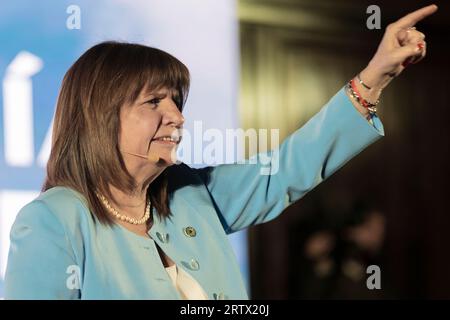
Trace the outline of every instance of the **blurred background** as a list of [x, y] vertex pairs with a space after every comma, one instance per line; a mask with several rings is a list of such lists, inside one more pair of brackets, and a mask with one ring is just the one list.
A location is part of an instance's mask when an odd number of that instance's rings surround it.
[[[105, 40], [138, 42], [166, 50], [184, 62], [192, 73], [192, 87], [185, 110], [186, 128], [191, 129], [195, 121], [201, 120], [205, 128], [249, 128], [280, 129], [280, 139], [284, 138], [301, 126], [323, 106], [348, 80], [365, 67], [374, 53], [387, 25], [407, 13], [431, 3], [427, 1], [377, 1], [381, 14], [381, 29], [369, 30], [366, 25], [368, 5], [375, 4], [364, 0], [229, 0], [71, 1], [10, 1], [0, 0], [0, 77], [2, 84], [0, 95], [0, 297], [9, 244], [8, 237], [10, 227], [19, 209], [37, 195], [43, 181], [45, 164], [49, 152], [51, 126], [55, 102], [63, 75], [78, 56], [95, 43]], [[252, 299], [345, 299], [450, 298], [450, 255], [446, 252], [450, 241], [450, 218], [447, 206], [447, 192], [450, 128], [447, 124], [450, 113], [446, 96], [449, 91], [450, 57], [450, 6], [447, 1], [433, 1], [440, 7], [438, 12], [416, 27], [426, 35], [428, 57], [423, 61], [410, 67], [383, 92], [379, 113], [385, 127], [386, 135], [273, 221], [230, 236]], [[368, 290], [366, 268], [371, 265], [379, 266], [381, 273], [381, 290]], [[76, 25], [77, 11], [82, 23]], [[243, 147], [241, 157], [249, 156]]]
[[[447, 249], [450, 243], [450, 212], [448, 203], [449, 159], [449, 104], [446, 100], [450, 87], [448, 79], [450, 68], [450, 9], [448, 1], [375, 1], [381, 10], [381, 30], [366, 29], [366, 8], [374, 2], [361, 0], [319, 1], [240, 1], [239, 10], [241, 54], [241, 121], [244, 126], [279, 127], [285, 136], [301, 125], [325, 103], [349, 79], [365, 67], [374, 53], [387, 25], [413, 10], [432, 3], [439, 5], [439, 12], [416, 25], [426, 36], [428, 57], [420, 63], [409, 68], [389, 85], [383, 93], [379, 113], [385, 127], [386, 136], [363, 152], [328, 180], [288, 209], [279, 219], [251, 230], [249, 236], [253, 298], [359, 298], [363, 299], [392, 298], [450, 298], [450, 256]], [[376, 264], [381, 270], [381, 290], [368, 290], [366, 286], [366, 266]]]

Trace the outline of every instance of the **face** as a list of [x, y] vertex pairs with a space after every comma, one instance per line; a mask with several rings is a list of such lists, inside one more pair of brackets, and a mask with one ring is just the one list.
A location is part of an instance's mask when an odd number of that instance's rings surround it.
[[[174, 102], [175, 91], [165, 88], [163, 88], [147, 94], [144, 89], [133, 104], [122, 106], [120, 114], [120, 129], [119, 144], [127, 169], [132, 173], [133, 169], [144, 171], [156, 168], [162, 169], [173, 164], [173, 157], [180, 140], [176, 138], [181, 132], [182, 126], [184, 122], [184, 118]], [[124, 151], [145, 156], [150, 153], [159, 157], [158, 163], [150, 162], [146, 159], [124, 153]], [[170, 141], [166, 137], [176, 137]]]

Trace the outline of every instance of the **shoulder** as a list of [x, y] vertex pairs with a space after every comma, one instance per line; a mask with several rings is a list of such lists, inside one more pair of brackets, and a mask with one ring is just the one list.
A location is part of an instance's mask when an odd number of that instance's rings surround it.
[[38, 227], [51, 227], [56, 230], [67, 231], [78, 229], [82, 221], [88, 219], [92, 219], [88, 208], [83, 196], [70, 188], [62, 187], [54, 187], [42, 193], [35, 199], [23, 207], [19, 212], [15, 221], [15, 226], [24, 225]]
[[[76, 209], [80, 209], [80, 206], [85, 209], [87, 209], [87, 203], [85, 198], [79, 193], [71, 188], [58, 186], [59, 187], [54, 187], [40, 194], [35, 200], [43, 203], [56, 214], [61, 214], [61, 211], [67, 212]], [[62, 207], [65, 210], [61, 210]]]

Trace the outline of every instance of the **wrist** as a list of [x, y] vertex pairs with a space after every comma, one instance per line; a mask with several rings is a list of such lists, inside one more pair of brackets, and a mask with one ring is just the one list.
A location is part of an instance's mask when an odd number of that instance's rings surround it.
[[359, 74], [346, 84], [346, 92], [356, 109], [371, 123], [372, 117], [377, 111], [377, 106], [379, 102], [379, 97], [381, 93], [381, 90], [375, 90], [367, 86], [364, 82], [360, 81], [360, 77]]
[[370, 62], [365, 69], [363, 69], [360, 73], [361, 80], [373, 90], [370, 91], [381, 91], [392, 81], [393, 77], [387, 73], [382, 72], [380, 68], [376, 66], [373, 62]]

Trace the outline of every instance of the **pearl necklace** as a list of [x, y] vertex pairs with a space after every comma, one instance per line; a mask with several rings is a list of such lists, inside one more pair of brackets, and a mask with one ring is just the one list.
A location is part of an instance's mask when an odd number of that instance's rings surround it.
[[120, 220], [123, 221], [136, 225], [140, 225], [146, 223], [147, 221], [150, 217], [150, 204], [151, 204], [150, 200], [148, 201], [145, 209], [145, 213], [143, 217], [139, 219], [136, 219], [119, 213], [116, 209], [112, 207], [108, 201], [102, 194], [96, 193], [97, 197], [101, 200], [103, 204], [108, 210], [113, 215]]

